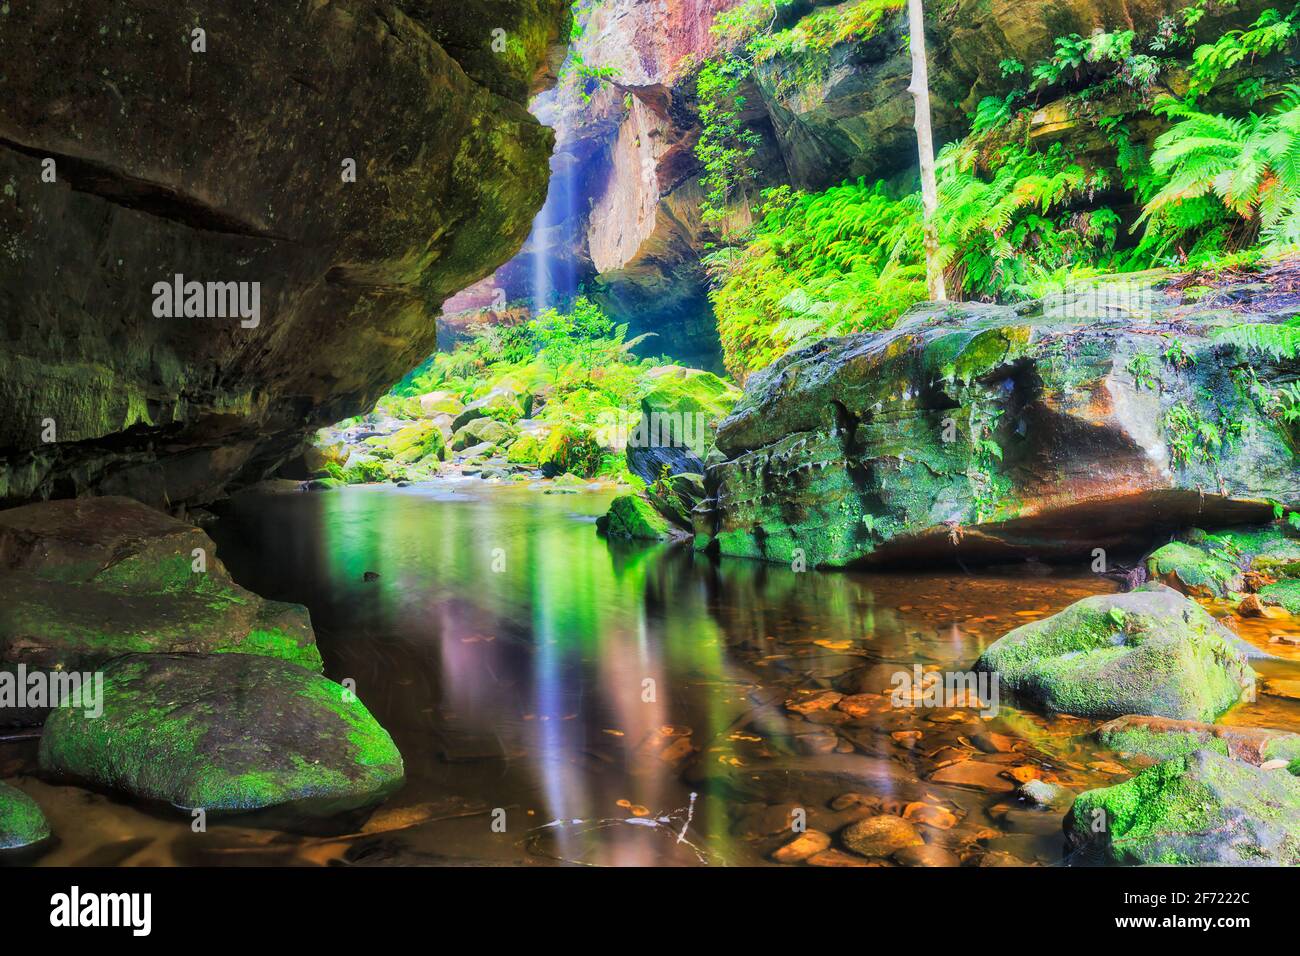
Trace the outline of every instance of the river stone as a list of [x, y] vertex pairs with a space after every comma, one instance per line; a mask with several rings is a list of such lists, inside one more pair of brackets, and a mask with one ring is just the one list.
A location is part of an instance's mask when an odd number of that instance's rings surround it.
[[[266, 600], [238, 586], [216, 556], [216, 545], [202, 530], [132, 500], [113, 496], [43, 502], [0, 512], [0, 589], [6, 596], [0, 607], [0, 667], [78, 671], [93, 669], [117, 655], [132, 652], [248, 653], [283, 658], [319, 672], [322, 666], [307, 610], [299, 605]], [[195, 560], [205, 561], [206, 570], [195, 572]]]
[[403, 782], [403, 760], [391, 738], [360, 702], [341, 686], [288, 662], [245, 655], [148, 654], [123, 656], [104, 668], [103, 716], [94, 719], [71, 707], [55, 710], [46, 723], [38, 755], [42, 771], [186, 808], [240, 811], [293, 803], [295, 811], [325, 815], [380, 802]]
[[524, 412], [519, 395], [516, 391], [505, 386], [498, 386], [483, 397], [467, 404], [453, 419], [452, 426], [454, 432], [458, 432], [466, 426], [476, 421], [506, 419], [513, 421], [524, 417]]
[[1166, 760], [1198, 750], [1207, 749], [1258, 765], [1280, 759], [1289, 762], [1300, 757], [1300, 735], [1270, 728], [1221, 725], [1138, 715], [1127, 715], [1103, 724], [1096, 732], [1097, 740], [1107, 749]]
[[1072, 849], [1087, 848], [1098, 850], [1112, 862], [1132, 864], [1223, 865], [1300, 865], [1300, 780], [1285, 771], [1266, 771], [1210, 750], [1201, 750], [1161, 763], [1118, 785], [1079, 794], [1063, 824]]
[[[917, 306], [889, 330], [826, 339], [786, 354], [748, 379], [744, 396], [718, 428], [715, 445], [724, 459], [708, 469], [709, 497], [696, 518], [700, 547], [788, 564], [802, 553], [809, 566], [894, 566], [925, 561], [1091, 560], [1096, 548], [1120, 552], [1138, 539], [1197, 523], [1213, 527], [1271, 519], [1269, 500], [1299, 504], [1300, 466], [1286, 431], [1233, 385], [1231, 373], [1242, 359], [1216, 337], [1228, 323], [1278, 321], [1289, 316], [1266, 311], [1273, 296], [1253, 296], [1243, 314], [1205, 307], [1179, 314], [1180, 342], [1197, 361], [1184, 371], [1159, 360], [1149, 331], [1177, 302], [1158, 293], [1131, 319], [1100, 310], [1095, 291], [1092, 302], [1082, 295], [1009, 306], [968, 303]], [[1233, 422], [1252, 436], [1207, 456], [1175, 457], [1169, 410], [1178, 403], [1205, 422]], [[1126, 369], [1137, 355], [1150, 359], [1159, 381], [1155, 388], [1136, 382]], [[1300, 369], [1300, 360], [1260, 367], [1264, 382], [1273, 388]]]
[[867, 857], [886, 857], [904, 848], [923, 845], [924, 841], [916, 827], [911, 823], [893, 814], [884, 814], [859, 821], [849, 826], [840, 834], [842, 842], [849, 850]]
[[1183, 542], [1171, 542], [1158, 549], [1148, 557], [1146, 565], [1149, 578], [1166, 584], [1193, 597], [1223, 598], [1232, 592], [1240, 592], [1243, 587], [1243, 571], [1234, 564]]
[[0, 851], [22, 848], [39, 842], [51, 836], [49, 826], [39, 806], [28, 795], [0, 781]]
[[515, 437], [514, 429], [502, 422], [491, 418], [478, 418], [458, 428], [453, 436], [452, 449], [462, 451], [481, 444], [503, 445]]
[[1100, 595], [1080, 600], [1054, 616], [1016, 628], [989, 647], [977, 661], [975, 670], [996, 672], [1003, 687], [1049, 712], [1096, 718], [1110, 718], [1137, 713], [1181, 719], [1211, 720], [1237, 702], [1254, 678], [1240, 641], [1198, 605], [1170, 588], [1154, 585], [1126, 594]]

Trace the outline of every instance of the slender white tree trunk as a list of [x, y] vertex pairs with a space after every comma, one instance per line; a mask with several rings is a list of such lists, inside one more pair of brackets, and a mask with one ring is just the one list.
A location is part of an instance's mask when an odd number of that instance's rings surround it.
[[922, 0], [909, 0], [909, 17], [910, 47], [913, 70], [909, 91], [915, 100], [915, 127], [917, 135], [923, 206], [923, 238], [929, 299], [935, 301], [947, 301], [943, 272], [939, 259], [939, 247], [936, 224], [937, 198], [934, 151], [931, 122], [927, 64]]

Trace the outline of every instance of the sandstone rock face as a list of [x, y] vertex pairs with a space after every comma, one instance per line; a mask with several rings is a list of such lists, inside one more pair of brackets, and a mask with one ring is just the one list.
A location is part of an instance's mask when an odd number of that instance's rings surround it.
[[[725, 459], [708, 469], [710, 502], [696, 510], [697, 543], [727, 553], [789, 563], [800, 552], [810, 565], [895, 565], [917, 560], [1096, 559], [1095, 548], [1118, 555], [1157, 531], [1270, 520], [1269, 500], [1295, 504], [1300, 483], [1290, 428], [1259, 408], [1234, 379], [1234, 371], [1247, 360], [1265, 383], [1294, 374], [1295, 364], [1242, 355], [1214, 338], [1223, 327], [1243, 321], [1280, 321], [1295, 308], [1280, 284], [1266, 283], [1222, 294], [1239, 312], [1182, 304], [1178, 293], [1127, 285], [1128, 307], [1106, 308], [1109, 286], [1016, 307], [959, 304], [916, 308], [889, 331], [829, 339], [788, 355], [750, 378], [742, 401], [719, 427], [716, 446]], [[1200, 437], [1203, 426], [1220, 436], [1213, 446]]]
[[[195, 0], [166, 4], [57, 1], [9, 6], [0, 33], [0, 278], [0, 409], [0, 503], [85, 492], [122, 493], [162, 506], [207, 501], [233, 480], [256, 480], [295, 453], [310, 430], [361, 411], [433, 350], [435, 306], [517, 252], [544, 194], [552, 135], [527, 113], [522, 101], [552, 40], [567, 35], [567, 6], [551, 0], [469, 5], [421, 2], [282, 3], [249, 7]], [[202, 283], [259, 283], [256, 327], [235, 317], [156, 318], [154, 286], [178, 276]], [[514, 33], [510, 56], [486, 54], [492, 23]], [[356, 182], [344, 182], [344, 161], [355, 160]], [[194, 28], [203, 29], [204, 52], [192, 49]]]
[[103, 715], [92, 719], [75, 709], [58, 709], [45, 725], [39, 754], [41, 770], [187, 808], [241, 812], [290, 803], [303, 812], [331, 814], [379, 802], [401, 785], [405, 774], [402, 759], [390, 736], [347, 689], [288, 662], [241, 655], [148, 654], [120, 657], [104, 671]]

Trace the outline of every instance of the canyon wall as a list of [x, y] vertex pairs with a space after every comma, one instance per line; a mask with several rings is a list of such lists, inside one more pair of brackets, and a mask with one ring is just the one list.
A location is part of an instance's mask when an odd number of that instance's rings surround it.
[[[528, 113], [525, 100], [552, 79], [569, 33], [568, 5], [558, 1], [351, 0], [232, 5], [203, 0], [53, 0], [40, 4], [5, 4], [0, 16], [0, 503], [88, 493], [124, 494], [172, 509], [209, 500], [232, 482], [257, 480], [294, 455], [313, 429], [363, 411], [434, 349], [437, 305], [510, 258], [519, 248], [545, 195], [552, 134]], [[155, 283], [183, 280], [234, 284], [260, 304], [256, 318], [214, 316], [213, 302], [171, 319], [158, 306]]]
[[[530, 297], [540, 264], [564, 271], [571, 287], [581, 282], [634, 333], [657, 333], [642, 349], [706, 367], [717, 367], [717, 338], [701, 260], [711, 238], [700, 218], [702, 168], [693, 151], [701, 131], [694, 85], [700, 63], [724, 41], [709, 30], [715, 15], [738, 6], [737, 0], [608, 0], [596, 6], [574, 48], [588, 67], [612, 68], [612, 77], [562, 84], [535, 104], [536, 111], [556, 130], [555, 180], [543, 219], [519, 257], [469, 295], [448, 302], [448, 310], [477, 308], [494, 292], [512, 300]], [[799, 0], [771, 6], [770, 34], [804, 27], [809, 38], [775, 46], [753, 59], [752, 77], [742, 85], [744, 123], [757, 137], [757, 187], [790, 182], [795, 188], [818, 189], [860, 176], [870, 179], [912, 176], [915, 147], [905, 4], [899, 0], [851, 0], [835, 5]], [[934, 126], [939, 143], [960, 138], [970, 127], [969, 117], [984, 96], [1005, 93], [1015, 82], [1002, 77], [1002, 60], [1016, 60], [1027, 66], [1052, 55], [1056, 37], [1128, 29], [1148, 37], [1180, 15], [1186, 0], [933, 0], [926, 5]], [[1114, 148], [1099, 131], [1079, 129], [1077, 104], [1050, 89], [1022, 132], [1041, 147], [1069, 137], [1072, 146], [1113, 160]], [[1235, 5], [1210, 4], [1196, 30], [1204, 40], [1253, 22], [1269, 0], [1243, 0]], [[861, 26], [843, 37], [812, 26], [833, 14]], [[1251, 62], [1223, 77], [1227, 89], [1261, 65]], [[1185, 91], [1185, 77], [1175, 71], [1160, 81]], [[1147, 130], [1129, 130], [1139, 143]]]

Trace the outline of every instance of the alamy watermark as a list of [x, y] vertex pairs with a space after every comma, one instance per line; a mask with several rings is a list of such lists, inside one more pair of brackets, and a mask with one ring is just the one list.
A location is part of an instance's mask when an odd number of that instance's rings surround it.
[[234, 281], [227, 282], [187, 280], [178, 272], [171, 281], [163, 280], [155, 283], [152, 290], [154, 296], [153, 315], [158, 318], [240, 318], [242, 328], [255, 329], [260, 323], [260, 282]]
[[1042, 298], [1044, 312], [1052, 316], [1095, 320], [1108, 314], [1118, 317], [1136, 318], [1151, 317], [1164, 297], [1154, 283], [1145, 279], [1119, 279], [1104, 281], [1076, 281], [1067, 283], [1062, 289], [1046, 293]]
[[712, 439], [709, 416], [702, 412], [674, 412], [643, 413], [634, 423], [632, 414], [613, 412], [602, 412], [597, 423], [597, 439], [608, 447], [654, 448], [659, 447], [691, 448], [708, 444]]
[[909, 671], [898, 671], [891, 676], [891, 685], [895, 688], [889, 693], [892, 706], [900, 708], [932, 707], [977, 709], [982, 716], [991, 717], [998, 713], [1000, 696], [999, 675], [995, 672], [941, 671], [925, 672], [919, 663]]
[[39, 710], [61, 708], [81, 708], [87, 718], [95, 719], [103, 714], [103, 688], [104, 680], [102, 672], [77, 672], [29, 670], [25, 664], [19, 664], [14, 671], [0, 671], [0, 712], [10, 708]]

